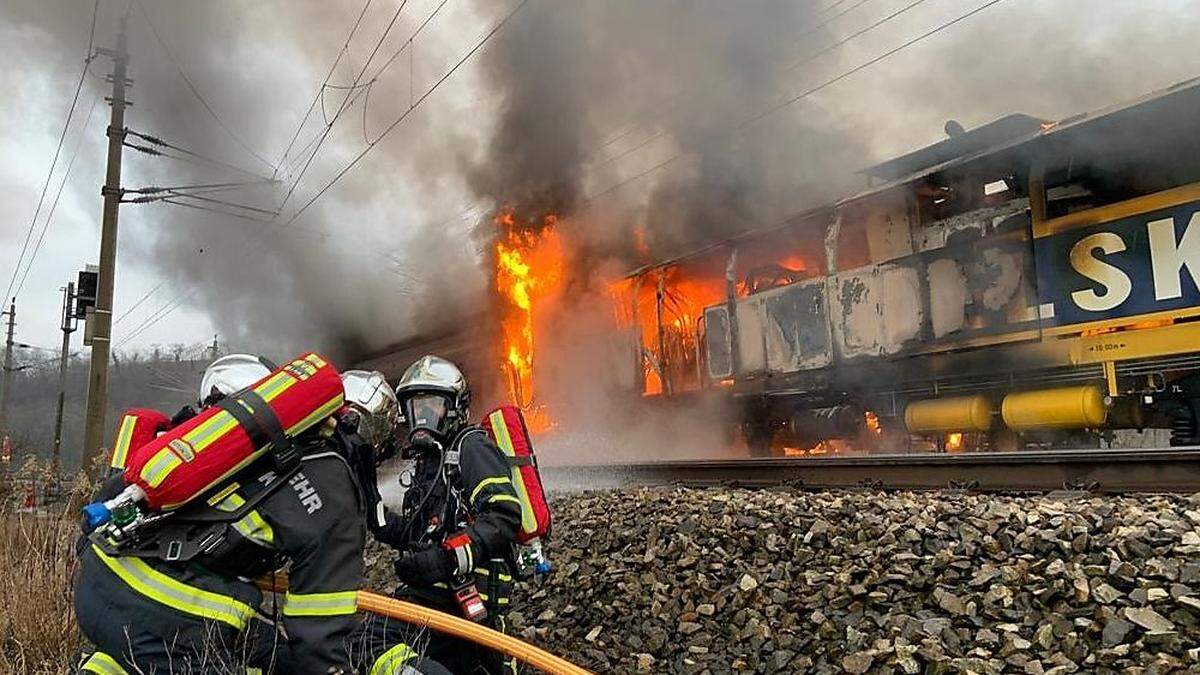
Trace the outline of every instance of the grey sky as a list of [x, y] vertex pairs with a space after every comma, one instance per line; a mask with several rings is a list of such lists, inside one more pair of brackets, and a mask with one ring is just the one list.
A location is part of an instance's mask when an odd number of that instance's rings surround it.
[[[1007, 0], [780, 113], [750, 132], [796, 143], [800, 120], [820, 119], [862, 148], [861, 165], [937, 141], [945, 119], [956, 118], [969, 128], [1014, 111], [1055, 118], [1117, 102], [1200, 74], [1200, 4], [1186, 0]], [[371, 298], [374, 335], [409, 332], [414, 328], [388, 315], [405, 316], [404, 300], [413, 285], [454, 283], [478, 288], [481, 275], [448, 281], [446, 265], [431, 264], [427, 239], [414, 248], [413, 237], [478, 201], [458, 171], [420, 171], [447, 161], [439, 152], [451, 144], [470, 160], [479, 158], [499, 108], [487, 79], [489, 51], [485, 48], [286, 233], [265, 240], [250, 233], [255, 224], [156, 206], [123, 206], [115, 312], [118, 317], [150, 289], [163, 286], [116, 328], [118, 339], [171, 299], [186, 294], [203, 274], [176, 275], [161, 260], [164, 228], [190, 228], [183, 256], [229, 255], [247, 245], [318, 247], [345, 286], [341, 295]], [[142, 0], [189, 77], [236, 133], [272, 161], [280, 156], [360, 7], [360, 0], [296, 2]], [[80, 66], [92, 5], [83, 0], [3, 0], [0, 9], [0, 130], [0, 287], [7, 286], [42, 186]], [[107, 105], [97, 104], [65, 192], [19, 299], [20, 340], [43, 346], [57, 345], [59, 287], [96, 256]], [[163, 126], [197, 149], [245, 167], [261, 168], [201, 110], [135, 10], [131, 25], [134, 55], [128, 126], [166, 135]], [[451, 0], [417, 42], [412, 62], [393, 69], [373, 93], [366, 123], [372, 135], [407, 107], [410, 88], [418, 94], [439, 78], [514, 2]], [[794, 92], [803, 91], [985, 1], [929, 0], [884, 26], [795, 71]], [[178, 310], [124, 346], [206, 341], [218, 330], [238, 347], [259, 348], [256, 331], [232, 336], [229, 315], [211, 321], [212, 294], [197, 293]], [[363, 147], [361, 110], [355, 107], [337, 126], [286, 211], [302, 204]], [[194, 169], [129, 155], [123, 183], [129, 187], [200, 179]], [[640, 173], [676, 151], [669, 138], [631, 153], [588, 181], [599, 186]], [[379, 1], [333, 81], [350, 82], [396, 5]], [[843, 37], [908, 4], [911, 0], [871, 0], [828, 27], [819, 46]], [[52, 199], [90, 105], [104, 85], [88, 77], [47, 201]], [[97, 45], [110, 45], [124, 1], [102, 0]], [[438, 4], [430, 0], [410, 0], [395, 33], [406, 37]], [[665, 174], [652, 173], [619, 195], [622, 203], [644, 201]], [[469, 218], [451, 222], [441, 236], [462, 260], [469, 256], [470, 243], [453, 240], [470, 226]], [[527, 11], [555, 12], [552, 0], [532, 0]], [[239, 199], [268, 205], [276, 197], [247, 194]], [[295, 306], [297, 330], [311, 309]], [[770, 36], [785, 55], [787, 34]], [[110, 64], [100, 57], [92, 68], [103, 75]], [[336, 105], [343, 92], [329, 91], [326, 105]], [[384, 262], [381, 252], [398, 256], [398, 266]], [[313, 300], [334, 305], [338, 292]], [[620, 154], [620, 142], [604, 151]]]

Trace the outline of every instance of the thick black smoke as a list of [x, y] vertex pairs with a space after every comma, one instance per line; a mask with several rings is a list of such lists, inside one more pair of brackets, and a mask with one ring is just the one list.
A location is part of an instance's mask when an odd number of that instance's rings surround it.
[[[274, 354], [310, 347], [335, 351], [347, 359], [478, 311], [486, 302], [485, 244], [470, 232], [489, 233], [490, 213], [501, 204], [525, 209], [530, 217], [556, 211], [589, 259], [630, 263], [634, 228], [643, 228], [656, 256], [672, 254], [699, 241], [778, 221], [790, 212], [837, 198], [857, 184], [853, 169], [938, 140], [944, 119], [954, 117], [970, 128], [1015, 110], [1055, 118], [1118, 101], [1200, 72], [1200, 52], [1192, 48], [1200, 7], [1184, 0], [1115, 0], [1099, 13], [1083, 0], [1064, 0], [1065, 6], [1006, 2], [768, 119], [739, 129], [745, 119], [977, 5], [968, 1], [929, 3], [799, 69], [786, 68], [904, 5], [902, 0], [871, 0], [826, 27], [820, 24], [858, 2], [683, 0], [531, 1], [458, 73], [287, 229], [174, 206], [123, 207], [120, 264], [156, 271], [166, 286], [117, 329], [118, 341], [155, 309], [179, 298], [174, 314], [206, 314], [230, 346]], [[270, 164], [277, 162], [362, 6], [361, 0], [326, 1], [141, 0], [174, 58], [161, 49], [136, 1], [130, 18], [132, 127], [259, 173], [272, 173], [215, 123], [176, 72], [176, 60], [230, 128]], [[341, 116], [285, 209], [285, 221], [390, 123], [515, 5], [501, 0], [451, 0], [406, 53]], [[19, 0], [0, 5], [0, 28], [14, 67], [0, 74], [0, 86], [13, 93], [0, 111], [14, 135], [54, 135], [62, 105], [36, 105], [70, 81], [92, 5], [78, 0]], [[277, 206], [304, 162], [303, 147], [332, 119], [347, 89], [329, 89], [284, 163], [281, 185], [211, 195], [270, 210]], [[229, 180], [230, 172], [128, 152], [124, 180], [126, 187]], [[330, 83], [351, 85], [401, 1], [375, 0]], [[438, 4], [433, 0], [409, 0], [367, 73], [391, 57]], [[97, 147], [81, 156], [78, 198], [98, 216]], [[102, 0], [97, 45], [110, 46], [129, 0]], [[10, 152], [3, 176], [24, 179], [22, 167], [42, 164]], [[98, 79], [110, 66], [100, 58], [84, 98], [107, 87]], [[24, 192], [7, 212], [26, 213]], [[186, 343], [209, 336], [178, 336]]]
[[[781, 148], [777, 136], [739, 132], [739, 124], [782, 92], [789, 74], [780, 66], [818, 48], [826, 36], [821, 24], [832, 15], [804, 2], [768, 0], [747, 6], [718, 0], [672, 0], [651, 3], [629, 0], [600, 3], [532, 3], [490, 52], [484, 66], [485, 82], [500, 98], [498, 121], [485, 151], [470, 169], [470, 185], [480, 197], [521, 210], [557, 214], [570, 220], [571, 236], [610, 251], [630, 251], [634, 228], [644, 228], [656, 253], [760, 225], [779, 211], [779, 188], [805, 186], [812, 195], [829, 184], [809, 185], [811, 178], [841, 174], [862, 151], [850, 135], [818, 118], [804, 119], [790, 137], [801, 141]], [[680, 157], [640, 184], [608, 191], [629, 173], [629, 161], [674, 157]], [[811, 150], [824, 144], [823, 160], [812, 162]], [[483, 5], [501, 7], [504, 3], [487, 1]]]

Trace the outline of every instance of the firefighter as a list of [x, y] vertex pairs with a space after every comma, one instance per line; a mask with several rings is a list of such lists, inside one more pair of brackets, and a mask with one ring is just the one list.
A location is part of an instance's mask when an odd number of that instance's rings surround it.
[[[384, 508], [383, 523], [371, 523], [374, 537], [402, 553], [394, 567], [400, 583], [393, 595], [454, 615], [478, 620], [478, 601], [486, 611], [485, 625], [503, 631], [513, 580], [513, 551], [522, 516], [507, 459], [479, 427], [468, 424], [470, 392], [462, 372], [450, 361], [434, 356], [424, 356], [406, 370], [395, 390], [408, 431], [402, 453], [415, 461], [412, 481], [405, 491], [401, 514]], [[472, 643], [433, 633], [426, 652], [455, 673], [515, 673], [517, 664]], [[371, 642], [377, 647], [397, 642], [403, 635], [401, 627], [375, 620], [368, 627]]]
[[[348, 639], [359, 621], [355, 613], [355, 592], [363, 583], [362, 553], [365, 537], [365, 500], [351, 462], [370, 449], [352, 430], [326, 422], [296, 440], [303, 458], [298, 472], [263, 499], [260, 504], [236, 522], [215, 525], [222, 529], [215, 545], [187, 564], [155, 558], [107, 555], [85, 537], [78, 546], [81, 562], [75, 585], [75, 613], [82, 632], [98, 649], [80, 665], [80, 671], [106, 674], [142, 672], [179, 673], [231, 672], [243, 666], [274, 666], [277, 672], [316, 673], [351, 673]], [[252, 356], [238, 355], [213, 362], [202, 379], [201, 403], [209, 405], [256, 382], [271, 371], [264, 361]], [[269, 466], [233, 481], [228, 492], [187, 507], [162, 527], [188, 527], [185, 516], [209, 510], [231, 511], [250, 500], [275, 478]], [[255, 650], [238, 641], [260, 623], [264, 612], [279, 620], [286, 638], [261, 664], [249, 655]], [[261, 611], [262, 594], [250, 580], [276, 570], [289, 561], [288, 590], [280, 604]], [[105, 482], [97, 499], [109, 499], [124, 487], [117, 474]], [[272, 643], [278, 633], [268, 629]]]

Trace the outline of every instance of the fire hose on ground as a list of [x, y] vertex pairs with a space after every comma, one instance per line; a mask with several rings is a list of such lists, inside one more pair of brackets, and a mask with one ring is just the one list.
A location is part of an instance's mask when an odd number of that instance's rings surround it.
[[[360, 589], [356, 595], [356, 605], [359, 611], [398, 620], [420, 628], [428, 628], [455, 637], [467, 640], [514, 658], [552, 675], [592, 675], [589, 671], [533, 645], [482, 625], [442, 612], [419, 605]], [[286, 578], [273, 579], [259, 580], [259, 586], [265, 590], [278, 593], [286, 591]]]

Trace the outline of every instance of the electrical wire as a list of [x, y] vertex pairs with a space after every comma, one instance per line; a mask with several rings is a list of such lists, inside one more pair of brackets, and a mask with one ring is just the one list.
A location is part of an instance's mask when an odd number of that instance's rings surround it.
[[80, 74], [62, 130], [58, 139], [50, 167], [31, 221], [17, 262], [13, 269], [13, 275], [3, 296], [0, 296], [0, 300], [8, 299], [15, 283], [26, 254], [49, 187], [71, 122], [75, 111], [90, 62], [94, 57], [93, 53], [95, 29], [97, 20], [99, 0], [95, 0], [88, 41], [88, 45]]
[[909, 4], [860, 30], [855, 32], [812, 54], [803, 58], [784, 69], [784, 72], [790, 72], [813, 61], [821, 56], [830, 52], [839, 47], [888, 22], [922, 4], [926, 0], [915, 0]]
[[495, 35], [504, 27], [509, 20], [527, 4], [529, 0], [520, 0], [516, 7], [501, 20], [451, 68], [438, 80], [407, 110], [390, 123], [373, 142], [366, 147], [284, 223], [284, 227], [290, 225], [356, 165], [381, 141], [396, 128], [415, 110]]
[[[170, 191], [165, 194], [177, 199], [191, 199], [208, 203], [215, 204], [252, 212], [264, 214], [270, 216], [275, 216], [277, 212], [234, 202], [203, 196], [196, 193], [187, 193]], [[169, 203], [176, 203], [171, 201], [164, 198]]]
[[[529, 0], [522, 1], [476, 44], [465, 56], [414, 103], [413, 107], [399, 116], [370, 144], [337, 174], [301, 208], [284, 223], [283, 227], [289, 226], [360, 161], [430, 95], [504, 26]], [[741, 129], [846, 78], [977, 14], [1003, 0], [991, 0], [971, 11], [922, 34], [872, 59], [783, 102], [776, 104], [738, 124], [733, 130]], [[123, 344], [135, 338], [156, 323], [170, 315], [191, 293], [178, 295], [121, 340]], [[677, 153], [638, 174], [584, 198], [583, 203], [588, 203], [658, 170], [682, 158], [685, 153]], [[358, 88], [359, 93], [370, 88]]]
[[[163, 203], [204, 211], [264, 224], [271, 224], [271, 220], [259, 218], [234, 212], [190, 203], [169, 198], [165, 198], [159, 201]], [[265, 210], [264, 213], [274, 213]], [[239, 207], [243, 209], [248, 207]]]
[[[810, 63], [821, 56], [831, 52], [836, 49], [925, 2], [925, 0], [915, 0], [914, 2], [865, 28], [854, 33], [785, 68], [783, 72], [790, 72], [803, 65]], [[590, 162], [585, 165], [590, 169], [597, 169], [621, 159], [647, 146], [657, 140], [667, 135], [667, 131], [661, 130], [629, 148], [613, 156], [598, 162]], [[872, 0], [860, 0], [858, 2], [825, 21], [813, 26], [801, 34], [801, 37], [811, 34], [835, 20]], [[678, 104], [676, 100], [672, 107]]]
[[[412, 106], [389, 124], [375, 141], [363, 150], [300, 209], [285, 222], [278, 226], [282, 229], [292, 226], [295, 220], [359, 162], [380, 142], [396, 128], [447, 80], [471, 58], [489, 41], [527, 4], [528, 0], [521, 1], [509, 12], [472, 47], [467, 53], [420, 97]], [[114, 348], [120, 347], [139, 336], [156, 323], [166, 318], [195, 293], [195, 289], [177, 295], [134, 329], [121, 338]], [[192, 205], [193, 209], [212, 210], [201, 207]], [[356, 84], [361, 77], [355, 79]]]
[[[590, 159], [583, 164], [584, 170], [595, 170], [618, 161], [642, 149], [657, 140], [666, 136], [668, 132], [660, 130], [632, 146], [611, 156], [603, 158], [597, 156], [601, 151], [627, 137], [641, 126], [631, 118], [618, 125], [608, 134], [609, 138], [598, 146]], [[796, 39], [800, 39], [813, 34], [864, 5], [873, 0], [859, 0], [852, 5], [825, 19], [810, 25], [802, 30]], [[673, 110], [681, 104], [682, 92], [677, 92], [656, 108], [667, 107]], [[814, 14], [818, 17], [834, 9], [846, 1], [839, 0]], [[818, 53], [822, 54], [849, 41], [847, 38]], [[460, 218], [461, 214], [446, 220], [444, 224]], [[788, 67], [786, 71], [794, 70], [801, 62]]]
[[23, 288], [43, 243], [52, 221], [59, 202], [69, 178], [78, 155], [97, 104], [101, 97], [98, 93], [90, 105], [88, 114], [81, 128], [66, 169], [37, 240], [24, 271], [18, 284], [14, 295], [19, 296]]
[[347, 108], [355, 87], [359, 84], [374, 58], [383, 44], [409, 0], [401, 0], [395, 13], [353, 81], [352, 88], [347, 90], [342, 102], [332, 120], [326, 123], [315, 148], [310, 155], [276, 210], [281, 212], [294, 193], [332, 129], [334, 125]]
[[990, 0], [984, 4], [968, 12], [938, 26], [882, 54], [823, 83], [770, 107], [756, 116], [742, 122], [738, 127], [745, 127], [773, 114], [778, 111], [890, 57], [895, 54], [969, 18], [997, 4], [1004, 0]]
[[[894, 55], [899, 52], [924, 40], [985, 10], [1004, 0], [989, 0], [987, 3], [921, 34], [890, 50], [790, 98], [772, 105], [737, 124], [729, 132], [737, 132], [768, 117], [781, 110]], [[587, 204], [620, 188], [655, 172], [685, 157], [687, 153], [681, 151], [632, 177], [623, 180], [598, 192], [588, 195], [579, 204]]]
[[273, 171], [276, 167], [254, 150], [222, 120], [184, 71], [181, 65], [158, 31], [141, 0], [136, 0], [140, 13], [150, 28], [153, 35], [174, 66], [187, 87], [208, 113], [224, 131], [228, 135], [250, 155]]
[[190, 191], [194, 190], [204, 192], [236, 189], [244, 187], [251, 187], [268, 185], [277, 183], [279, 181], [243, 181], [239, 182], [233, 182], [171, 186], [150, 186], [134, 189], [124, 189], [124, 193], [151, 194], [173, 191]]
[[[274, 179], [230, 163], [215, 159], [152, 135], [126, 128], [125, 134], [136, 137], [156, 146], [168, 148], [182, 153], [201, 162], [229, 169], [255, 178], [264, 182], [270, 182]], [[151, 151], [147, 148], [135, 144], [123, 143], [128, 147], [148, 154], [176, 159], [183, 159], [177, 156], [160, 151]]]
[[165, 280], [160, 282], [144, 295], [113, 322], [114, 327], [119, 324], [130, 315], [150, 297], [162, 287], [166, 283]]
[[366, 0], [342, 47], [329, 70], [289, 143], [284, 150], [276, 164], [275, 174], [279, 173], [278, 168], [283, 165], [308, 120], [323, 94], [325, 89], [342, 58], [348, 50], [350, 44], [373, 0]]

